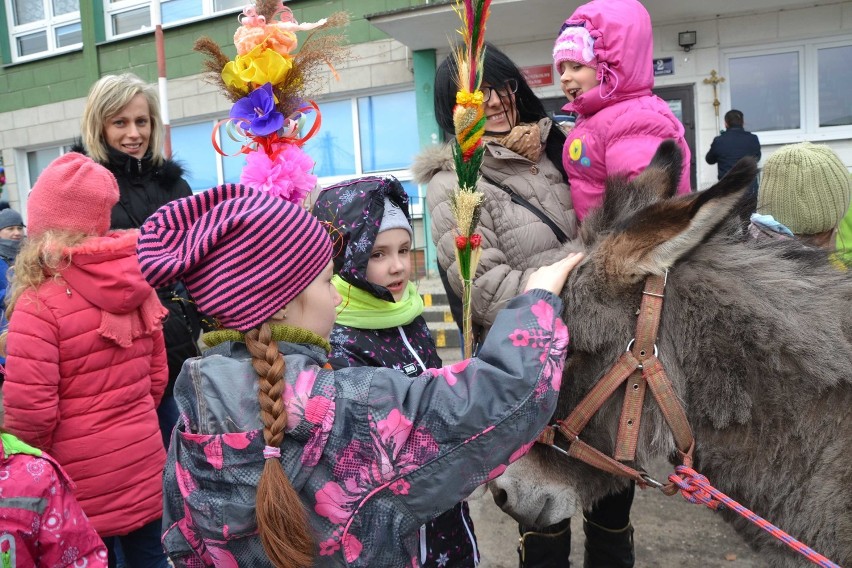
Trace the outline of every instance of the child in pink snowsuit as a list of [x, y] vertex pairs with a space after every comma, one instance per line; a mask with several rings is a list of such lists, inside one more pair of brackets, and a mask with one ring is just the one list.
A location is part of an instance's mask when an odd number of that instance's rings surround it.
[[0, 434], [0, 567], [84, 566], [94, 568], [107, 566], [106, 548], [72, 494], [73, 484], [56, 461], [39, 450], [28, 445], [6, 432]]
[[690, 151], [684, 137], [684, 129], [665, 101], [653, 94], [653, 37], [650, 17], [646, 9], [636, 0], [594, 0], [579, 7], [564, 24], [554, 47], [553, 57], [563, 90], [569, 102], [562, 109], [576, 114], [576, 124], [568, 134], [563, 153], [563, 164], [569, 180], [571, 195], [577, 217], [580, 221], [589, 211], [602, 203], [606, 177], [622, 172], [632, 179], [647, 166], [662, 141], [673, 138], [684, 156], [678, 193], [688, 193], [690, 189]]

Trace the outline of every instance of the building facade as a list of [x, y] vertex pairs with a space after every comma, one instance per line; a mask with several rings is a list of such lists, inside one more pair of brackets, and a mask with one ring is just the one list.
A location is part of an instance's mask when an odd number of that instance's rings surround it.
[[[747, 129], [759, 134], [765, 158], [783, 144], [806, 140], [830, 144], [850, 167], [852, 161], [852, 71], [852, 1], [750, 0], [644, 0], [654, 21], [656, 88], [684, 123], [693, 152], [694, 187], [706, 188], [716, 180], [716, 168], [703, 160], [728, 108], [744, 111]], [[324, 185], [359, 175], [392, 173], [405, 183], [417, 220], [416, 244], [426, 265], [435, 266], [422, 205], [423, 190], [412, 183], [409, 165], [420, 148], [443, 140], [432, 111], [432, 79], [437, 62], [447, 55], [459, 21], [449, 0], [292, 0], [287, 3], [299, 21], [313, 22], [339, 9], [349, 12], [351, 21], [346, 33], [353, 52], [347, 63], [325, 73], [318, 99], [322, 112], [322, 129], [305, 147], [316, 161], [315, 171]], [[1, 197], [25, 213], [26, 195], [42, 169], [79, 137], [80, 119], [88, 89], [102, 74], [132, 72], [153, 83], [157, 81], [156, 51], [150, 13], [152, 0], [1, 0], [0, 25], [5, 31], [0, 47], [0, 149], [8, 181]], [[231, 104], [201, 77], [202, 57], [191, 49], [198, 36], [208, 35], [233, 55], [232, 37], [245, 0], [160, 0], [164, 26], [169, 118], [171, 123], [173, 156], [184, 164], [193, 190], [238, 180], [242, 158], [219, 156], [209, 142], [218, 121], [226, 117]], [[537, 93], [557, 115], [563, 99], [550, 59], [551, 45], [561, 23], [580, 2], [547, 0], [493, 0], [488, 37], [527, 71]], [[224, 151], [235, 151], [236, 145], [223, 136]]]

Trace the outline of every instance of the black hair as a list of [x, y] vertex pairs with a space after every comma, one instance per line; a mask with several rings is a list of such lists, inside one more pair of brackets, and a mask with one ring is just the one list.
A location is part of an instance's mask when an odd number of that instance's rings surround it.
[[[483, 71], [483, 82], [493, 86], [503, 85], [510, 80], [517, 81], [518, 89], [514, 96], [519, 123], [533, 123], [548, 116], [540, 99], [535, 95], [519, 69], [505, 54], [491, 44], [486, 43]], [[435, 77], [434, 94], [434, 107], [436, 119], [441, 129], [450, 135], [454, 135], [454, 128], [452, 116], [457, 90], [455, 79], [457, 73], [455, 60], [451, 53], [437, 68]], [[562, 163], [562, 150], [566, 139], [565, 135], [557, 125], [553, 124], [548, 135], [545, 146], [545, 153], [567, 182], [567, 178]]]
[[742, 112], [738, 110], [732, 109], [727, 112], [724, 117], [725, 123], [730, 127], [742, 127], [744, 124], [744, 116]]

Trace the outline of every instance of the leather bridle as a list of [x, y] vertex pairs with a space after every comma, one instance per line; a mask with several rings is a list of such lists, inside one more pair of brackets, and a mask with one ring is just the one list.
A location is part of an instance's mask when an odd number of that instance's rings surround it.
[[[629, 342], [626, 350], [583, 399], [564, 420], [558, 420], [541, 434], [538, 441], [568, 456], [576, 458], [596, 468], [615, 475], [630, 478], [642, 487], [653, 486], [668, 494], [674, 494], [678, 488], [671, 483], [665, 485], [651, 478], [646, 472], [635, 469], [623, 462], [634, 462], [640, 427], [645, 392], [649, 388], [674, 436], [679, 456], [683, 464], [691, 467], [694, 448], [694, 438], [684, 410], [658, 357], [656, 342], [662, 311], [667, 274], [662, 276], [652, 275], [646, 278], [634, 339]], [[624, 399], [613, 458], [585, 443], [579, 436], [593, 416], [617, 389], [626, 380]], [[568, 440], [569, 446], [567, 451], [555, 444], [557, 431]]]

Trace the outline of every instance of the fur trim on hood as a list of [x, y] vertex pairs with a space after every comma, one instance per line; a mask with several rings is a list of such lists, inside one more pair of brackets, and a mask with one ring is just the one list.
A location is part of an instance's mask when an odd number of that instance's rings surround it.
[[454, 171], [454, 165], [451, 144], [431, 145], [418, 154], [415, 158], [411, 168], [415, 181], [420, 184], [428, 184], [437, 173], [443, 171]]
[[[185, 174], [185, 170], [179, 162], [164, 158], [163, 163], [159, 166], [154, 167], [153, 175], [166, 187], [170, 187], [177, 183]], [[71, 147], [71, 151], [83, 154], [88, 155], [86, 150], [80, 138], [76, 138]], [[127, 159], [133, 159], [129, 155]], [[105, 165], [109, 168], [109, 164], [101, 164]]]

